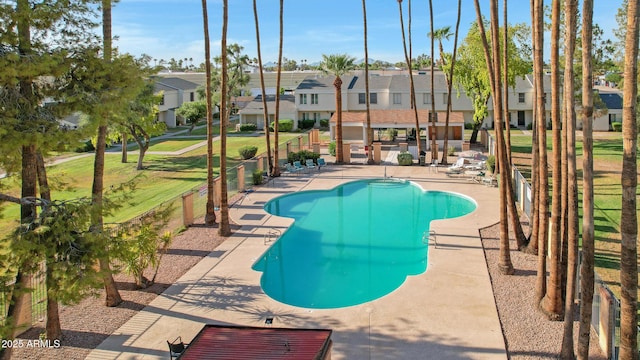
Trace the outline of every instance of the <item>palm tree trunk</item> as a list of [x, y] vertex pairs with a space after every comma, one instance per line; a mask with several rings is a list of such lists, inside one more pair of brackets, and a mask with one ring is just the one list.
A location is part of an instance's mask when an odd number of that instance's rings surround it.
[[510, 166], [512, 165], [511, 154], [511, 135], [510, 130], [511, 124], [509, 110], [509, 73], [508, 69], [509, 41], [508, 22], [507, 5], [508, 1], [504, 0], [503, 3], [503, 64], [504, 68], [503, 75], [504, 92], [503, 90], [504, 113], [504, 117], [506, 125], [506, 138], [505, 138], [507, 153], [507, 159]]
[[502, 112], [502, 105], [501, 64], [499, 44], [498, 0], [491, 0], [491, 28], [492, 54], [489, 53], [490, 48], [487, 39], [480, 7], [478, 0], [474, 0], [478, 26], [483, 46], [483, 50], [487, 66], [492, 92], [494, 108], [495, 125], [498, 151], [498, 163], [500, 175], [500, 254], [499, 269], [503, 274], [512, 275], [514, 271], [510, 256], [508, 222], [507, 210], [509, 173], [504, 140]]
[[621, 180], [622, 188], [621, 229], [621, 261], [620, 265], [621, 285], [620, 358], [625, 360], [638, 359], [637, 326], [638, 317], [637, 312], [638, 269], [637, 264], [637, 250], [638, 228], [636, 191], [637, 187], [637, 115], [636, 111], [638, 87], [637, 83], [638, 69], [637, 61], [638, 53], [639, 28], [638, 19], [640, 12], [637, 0], [628, 0], [627, 23], [625, 45], [625, 55], [624, 78], [631, 80], [625, 82], [623, 97], [623, 163]]
[[536, 288], [536, 302], [539, 303], [544, 297], [546, 293], [546, 261], [548, 230], [548, 177], [546, 139], [545, 103], [543, 57], [543, 51], [544, 9], [542, 0], [535, 0], [533, 28], [536, 33], [534, 40], [534, 61], [535, 65], [534, 82], [536, 89], [536, 116], [538, 148], [538, 163], [534, 165], [538, 172], [537, 176], [539, 185], [538, 198], [539, 207], [538, 232], [537, 236], [538, 244], [538, 262]]
[[364, 38], [365, 69], [365, 93], [366, 115], [366, 121], [367, 131], [366, 135], [367, 139], [368, 157], [367, 164], [374, 164], [373, 153], [373, 130], [371, 127], [370, 109], [369, 88], [369, 76], [368, 53], [368, 42], [367, 27], [366, 4], [366, 0], [362, 0], [363, 16]]
[[274, 125], [274, 160], [272, 176], [276, 177], [280, 176], [279, 155], [279, 118], [280, 96], [280, 91], [282, 64], [283, 38], [283, 12], [284, 0], [279, 0], [279, 43], [278, 58], [276, 82], [275, 110]]
[[[432, 128], [428, 135], [431, 139], [431, 159], [437, 159], [438, 157], [437, 133], [436, 122], [437, 116], [435, 108], [435, 96], [434, 92], [435, 88], [434, 83], [434, 69], [435, 63], [434, 38], [435, 37], [431, 36], [430, 44], [431, 54], [430, 81], [431, 101], [431, 122]], [[432, 0], [429, 0], [430, 28], [431, 35], [434, 33], [433, 6]], [[444, 135], [447, 137], [448, 133]], [[446, 154], [446, 149], [443, 149], [445, 152]]]
[[562, 306], [560, 272], [560, 239], [561, 217], [561, 149], [560, 98], [559, 49], [560, 19], [560, 0], [552, 0], [551, 69], [551, 104], [553, 161], [552, 180], [551, 234], [549, 245], [549, 276], [546, 294], [541, 304], [541, 308], [551, 320], [560, 320], [562, 316]]
[[582, 45], [582, 117], [583, 140], [583, 184], [582, 247], [582, 260], [580, 268], [580, 319], [577, 355], [578, 359], [585, 360], [589, 359], [589, 348], [594, 288], [594, 222], [593, 151], [593, 97], [592, 84], [593, 78], [592, 55], [592, 43], [593, 0], [584, 0], [582, 12], [582, 33], [581, 37]]
[[341, 164], [344, 162], [343, 145], [342, 113], [342, 97], [341, 90], [342, 82], [341, 77], [337, 75], [333, 83], [335, 90], [336, 116], [337, 116], [336, 127], [336, 164]]
[[208, 18], [207, 5], [206, 0], [202, 0], [202, 4], [205, 47], [205, 72], [206, 76], [205, 87], [207, 114], [207, 195], [205, 219], [205, 225], [212, 226], [216, 223], [216, 219], [214, 197], [213, 156], [213, 108], [212, 104], [211, 73], [211, 63], [210, 44]]
[[[410, 90], [411, 103], [415, 105], [415, 88], [414, 86], [412, 69], [411, 68], [412, 64], [407, 48], [407, 42], [406, 44], [404, 25], [402, 9], [402, 0], [398, 0], [399, 13], [400, 19], [400, 23], [402, 32], [403, 46], [405, 58], [406, 63], [409, 68]], [[423, 151], [420, 138], [420, 131], [419, 118], [418, 113], [417, 106], [413, 106], [414, 114], [416, 128], [416, 132], [417, 146], [418, 152], [420, 155]]]
[[257, 1], [253, 0], [253, 6], [254, 16], [256, 31], [256, 38], [257, 50], [258, 64], [260, 73], [261, 95], [262, 95], [263, 111], [264, 127], [266, 142], [267, 152], [268, 170], [268, 174], [271, 175], [273, 174], [273, 159], [271, 155], [270, 130], [269, 129], [269, 117], [266, 94], [264, 79], [264, 73], [261, 52], [259, 28], [258, 16], [257, 7]]
[[[533, 97], [534, 101], [532, 122], [532, 145], [531, 156], [532, 160], [531, 173], [531, 210], [530, 219], [531, 223], [530, 230], [530, 234], [525, 252], [532, 254], [537, 255], [539, 242], [538, 240], [539, 224], [539, 178], [536, 169], [536, 165], [539, 161], [538, 144], [538, 135], [537, 124], [538, 120], [537, 109], [537, 89], [534, 85], [533, 92]], [[531, 18], [533, 23], [535, 17], [535, 0], [530, 0]], [[536, 45], [536, 41], [537, 32], [534, 25], [532, 28], [532, 43]], [[537, 75], [537, 70], [538, 62], [533, 61], [533, 73]]]
[[[94, 213], [94, 219], [92, 219], [92, 226], [99, 231], [103, 232], [103, 217], [102, 213], [104, 182], [105, 152], [106, 146], [107, 122], [107, 118], [101, 118], [97, 136], [96, 145], [94, 167], [94, 175], [92, 191], [92, 202], [97, 209]], [[109, 256], [107, 255], [99, 260], [99, 266], [103, 276], [106, 297], [105, 302], [107, 307], [113, 307], [120, 304], [122, 300], [113, 278], [110, 266]], [[104, 62], [111, 62], [112, 45], [111, 18], [111, 0], [102, 0], [103, 24]], [[105, 117], [109, 114], [100, 114]]]
[[228, 101], [228, 85], [227, 62], [227, 37], [228, 15], [228, 0], [222, 0], [223, 8], [222, 34], [221, 45], [221, 68], [222, 76], [221, 87], [220, 128], [220, 176], [221, 187], [220, 212], [219, 235], [228, 237], [231, 233], [229, 221], [228, 191], [227, 182], [227, 163], [226, 159], [227, 135], [227, 125], [229, 116]]
[[445, 137], [443, 149], [443, 154], [441, 162], [442, 164], [447, 165], [448, 163], [447, 157], [448, 153], [448, 138], [449, 128], [450, 114], [452, 110], [452, 88], [455, 64], [456, 64], [457, 47], [458, 41], [459, 27], [461, 19], [461, 0], [458, 0], [458, 5], [456, 25], [455, 29], [454, 38], [454, 44], [449, 75], [447, 78], [447, 109], [445, 123]]
[[578, 225], [578, 206], [576, 157], [575, 146], [576, 113], [574, 109], [575, 103], [575, 83], [573, 61], [575, 55], [577, 23], [577, 0], [565, 0], [565, 51], [563, 103], [564, 108], [565, 120], [566, 146], [567, 169], [565, 178], [567, 198], [566, 204], [567, 212], [567, 235], [566, 239], [567, 245], [566, 249], [567, 255], [567, 272], [565, 298], [563, 339], [560, 354], [562, 359], [575, 359], [573, 334], [575, 299], [575, 289], [577, 277], [578, 245], [579, 230]]

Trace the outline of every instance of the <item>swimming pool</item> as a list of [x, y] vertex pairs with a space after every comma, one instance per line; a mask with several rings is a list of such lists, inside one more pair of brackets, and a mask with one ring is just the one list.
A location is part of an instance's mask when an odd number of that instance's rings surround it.
[[401, 286], [407, 276], [421, 274], [426, 270], [428, 246], [423, 240], [423, 234], [428, 233], [431, 220], [459, 217], [474, 211], [477, 205], [471, 198], [456, 193], [437, 191], [423, 191], [417, 184], [400, 180], [375, 179], [350, 182], [329, 190], [305, 191], [284, 195], [269, 201], [264, 207], [268, 213], [295, 219], [294, 223], [253, 265], [253, 270], [262, 271], [261, 286], [264, 292], [273, 299], [291, 305], [308, 308], [336, 308], [356, 305], [382, 297]]

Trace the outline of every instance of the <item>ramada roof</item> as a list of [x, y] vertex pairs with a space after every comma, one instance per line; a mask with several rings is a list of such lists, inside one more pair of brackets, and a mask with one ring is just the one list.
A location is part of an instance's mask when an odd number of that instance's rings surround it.
[[[372, 126], [394, 127], [403, 128], [409, 128], [415, 126], [415, 119], [414, 110], [408, 109], [387, 110], [373, 109], [369, 112]], [[366, 122], [366, 111], [350, 111], [348, 112], [342, 112], [342, 119], [343, 125], [352, 126], [364, 125]], [[418, 109], [418, 116], [420, 125], [426, 127], [429, 120], [429, 110], [423, 109]], [[450, 124], [465, 124], [462, 112], [451, 112], [449, 120]], [[437, 119], [438, 125], [444, 125], [446, 116], [446, 112], [438, 112]], [[334, 113], [330, 120], [334, 124], [337, 120], [337, 113]]]

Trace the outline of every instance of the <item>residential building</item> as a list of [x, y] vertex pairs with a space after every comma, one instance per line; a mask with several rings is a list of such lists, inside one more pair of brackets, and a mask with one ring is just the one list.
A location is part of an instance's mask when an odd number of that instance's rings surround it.
[[180, 107], [183, 103], [198, 101], [198, 96], [196, 91], [199, 85], [193, 82], [176, 77], [157, 77], [155, 84], [155, 93], [162, 93], [162, 99], [158, 109], [158, 119], [166, 123], [169, 128], [175, 127], [179, 124], [184, 124], [184, 119], [176, 115], [175, 110]]

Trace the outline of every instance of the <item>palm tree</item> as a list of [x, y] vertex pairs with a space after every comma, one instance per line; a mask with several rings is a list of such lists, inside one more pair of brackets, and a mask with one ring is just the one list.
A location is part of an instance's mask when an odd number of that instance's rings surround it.
[[253, 7], [256, 32], [257, 54], [257, 59], [254, 59], [254, 62], [258, 63], [260, 75], [261, 93], [262, 97], [264, 126], [266, 142], [267, 152], [268, 172], [269, 176], [273, 174], [273, 163], [271, 155], [270, 133], [269, 126], [269, 119], [267, 101], [265, 88], [263, 66], [261, 54], [259, 27], [258, 17], [257, 6], [256, 0], [253, 0]]
[[638, 86], [636, 81], [638, 74], [638, 66], [637, 62], [638, 54], [639, 27], [638, 20], [640, 13], [637, 0], [629, 0], [627, 10], [627, 23], [625, 45], [624, 78], [630, 80], [625, 82], [623, 96], [623, 163], [621, 180], [622, 188], [621, 229], [621, 261], [620, 265], [621, 285], [620, 359], [638, 359], [637, 326], [637, 292], [638, 286], [637, 249], [638, 228], [636, 191], [637, 187], [637, 119], [636, 115]]
[[364, 43], [365, 65], [365, 87], [366, 119], [367, 133], [366, 135], [367, 139], [368, 155], [368, 159], [367, 164], [374, 164], [373, 154], [373, 150], [372, 146], [373, 142], [373, 130], [371, 127], [370, 109], [369, 88], [369, 75], [368, 52], [368, 43], [367, 28], [366, 5], [366, 0], [362, 0], [363, 15], [364, 33]]
[[550, 319], [557, 320], [561, 319], [562, 313], [562, 296], [560, 276], [560, 237], [561, 215], [561, 173], [562, 169], [560, 119], [560, 83], [559, 60], [560, 12], [560, 0], [552, 0], [551, 66], [551, 107], [553, 159], [552, 164], [552, 198], [551, 221], [551, 235], [549, 243], [549, 277], [545, 296], [540, 307]]
[[205, 221], [205, 225], [212, 226], [216, 223], [216, 219], [214, 199], [213, 155], [213, 117], [212, 94], [211, 83], [212, 79], [210, 46], [210, 42], [208, 24], [208, 19], [207, 4], [206, 0], [202, 0], [203, 22], [205, 53], [205, 72], [206, 76], [205, 87], [205, 93], [207, 112], [207, 195]]
[[[451, 108], [451, 96], [455, 59], [456, 55], [459, 26], [461, 14], [461, 4], [459, 0], [458, 7], [458, 14], [456, 26], [454, 45], [454, 49], [452, 57], [452, 62], [448, 76], [446, 76], [447, 86], [447, 108], [445, 122], [445, 135], [444, 139], [443, 150], [448, 149], [448, 142], [449, 124]], [[444, 39], [448, 40], [452, 35], [450, 25], [436, 30], [432, 33], [429, 34], [432, 39], [438, 39], [441, 63], [441, 67], [444, 66], [445, 60], [445, 56], [442, 41]], [[448, 156], [447, 151], [443, 151], [441, 162], [441, 164], [448, 165]]]
[[[103, 217], [102, 213], [104, 182], [105, 153], [106, 143], [106, 137], [108, 128], [106, 119], [101, 117], [99, 125], [95, 149], [94, 171], [92, 191], [92, 203], [96, 208], [92, 222], [92, 226], [100, 233], [103, 229]], [[99, 259], [99, 266], [103, 276], [106, 297], [105, 302], [106, 306], [110, 307], [114, 307], [120, 304], [122, 300], [114, 281], [110, 267], [110, 261], [108, 255]], [[111, 62], [112, 49], [111, 0], [102, 0], [103, 30], [103, 60], [107, 63]]]
[[226, 158], [227, 136], [227, 127], [229, 115], [228, 100], [229, 92], [228, 88], [229, 84], [227, 68], [228, 59], [227, 38], [228, 14], [228, 0], [222, 0], [223, 12], [221, 42], [221, 72], [222, 77], [221, 84], [220, 117], [220, 169], [219, 180], [221, 184], [220, 199], [220, 220], [218, 232], [222, 236], [226, 236], [230, 235], [229, 213], [227, 185], [227, 165]]
[[[437, 135], [436, 126], [437, 115], [435, 109], [435, 96], [434, 92], [435, 88], [434, 81], [434, 70], [435, 62], [434, 43], [434, 39], [435, 38], [431, 37], [430, 45], [431, 53], [430, 82], [431, 100], [431, 113], [430, 111], [432, 127], [430, 131], [429, 136], [431, 139], [431, 153], [432, 159], [437, 159], [438, 157]], [[433, 35], [434, 31], [433, 22], [434, 24], [433, 15], [433, 7], [432, 0], [429, 0], [430, 27], [430, 31]], [[419, 139], [419, 129], [418, 131], [418, 141]], [[449, 135], [445, 134], [445, 138]], [[442, 150], [446, 152], [446, 148]], [[420, 149], [420, 145], [418, 148]]]
[[274, 162], [271, 176], [276, 177], [280, 176], [279, 155], [279, 133], [279, 118], [280, 96], [280, 86], [282, 66], [283, 38], [283, 4], [284, 0], [280, 0], [279, 17], [279, 46], [277, 66], [276, 86], [275, 105], [274, 128]]
[[[402, 7], [402, 0], [398, 0], [399, 15], [402, 34], [403, 44], [405, 59], [408, 67], [410, 83], [410, 94], [412, 107], [414, 111], [414, 115], [416, 128], [416, 135], [417, 149], [419, 154], [423, 153], [420, 136], [420, 129], [418, 112], [415, 100], [415, 88], [413, 78], [412, 63], [407, 49], [407, 45], [405, 37], [404, 25]], [[433, 73], [432, 76], [433, 79]]]
[[539, 212], [537, 240], [538, 242], [538, 266], [537, 271], [536, 294], [537, 302], [541, 301], [544, 297], [546, 293], [546, 261], [548, 230], [548, 184], [547, 151], [545, 111], [545, 103], [543, 57], [544, 7], [543, 0], [534, 0], [534, 17], [533, 22], [534, 34], [534, 82], [536, 97], [536, 117], [538, 148], [538, 170], [536, 177], [539, 185], [538, 190], [538, 206]]
[[497, 142], [497, 153], [498, 157], [497, 162], [499, 167], [500, 179], [500, 253], [499, 269], [501, 273], [509, 275], [514, 274], [514, 269], [510, 257], [508, 224], [507, 211], [508, 200], [507, 193], [510, 189], [507, 185], [510, 181], [509, 176], [510, 172], [509, 165], [506, 160], [506, 149], [502, 127], [504, 122], [502, 118], [501, 65], [499, 46], [498, 0], [491, 0], [491, 55], [489, 52], [490, 48], [487, 39], [480, 7], [478, 0], [474, 0], [478, 26], [481, 38], [491, 86], [494, 108], [495, 126]]
[[578, 349], [577, 353], [578, 359], [588, 359], [594, 288], [594, 252], [595, 248], [594, 235], [594, 217], [593, 156], [593, 93], [592, 89], [593, 71], [592, 61], [593, 7], [593, 0], [584, 0], [582, 11], [582, 32], [581, 36], [582, 48], [582, 110], [581, 114], [583, 134], [583, 184], [582, 247], [582, 260], [580, 270], [580, 321], [578, 339]]
[[321, 71], [326, 74], [331, 74], [335, 76], [333, 84], [335, 88], [335, 92], [336, 114], [337, 118], [336, 125], [336, 164], [340, 164], [344, 163], [343, 152], [342, 112], [342, 91], [341, 93], [342, 81], [341, 76], [343, 76], [355, 68], [354, 58], [346, 54], [330, 55], [323, 54], [323, 60], [320, 66]]
[[578, 223], [578, 205], [576, 159], [575, 147], [576, 143], [575, 133], [576, 123], [576, 114], [574, 109], [575, 99], [575, 77], [573, 63], [576, 45], [577, 11], [577, 0], [565, 0], [565, 53], [563, 100], [565, 124], [563, 128], [566, 132], [566, 143], [567, 171], [566, 175], [567, 195], [566, 207], [567, 211], [567, 277], [564, 315], [565, 313], [563, 340], [561, 350], [561, 359], [575, 359], [573, 338], [575, 290], [578, 252], [578, 238], [579, 234]]

